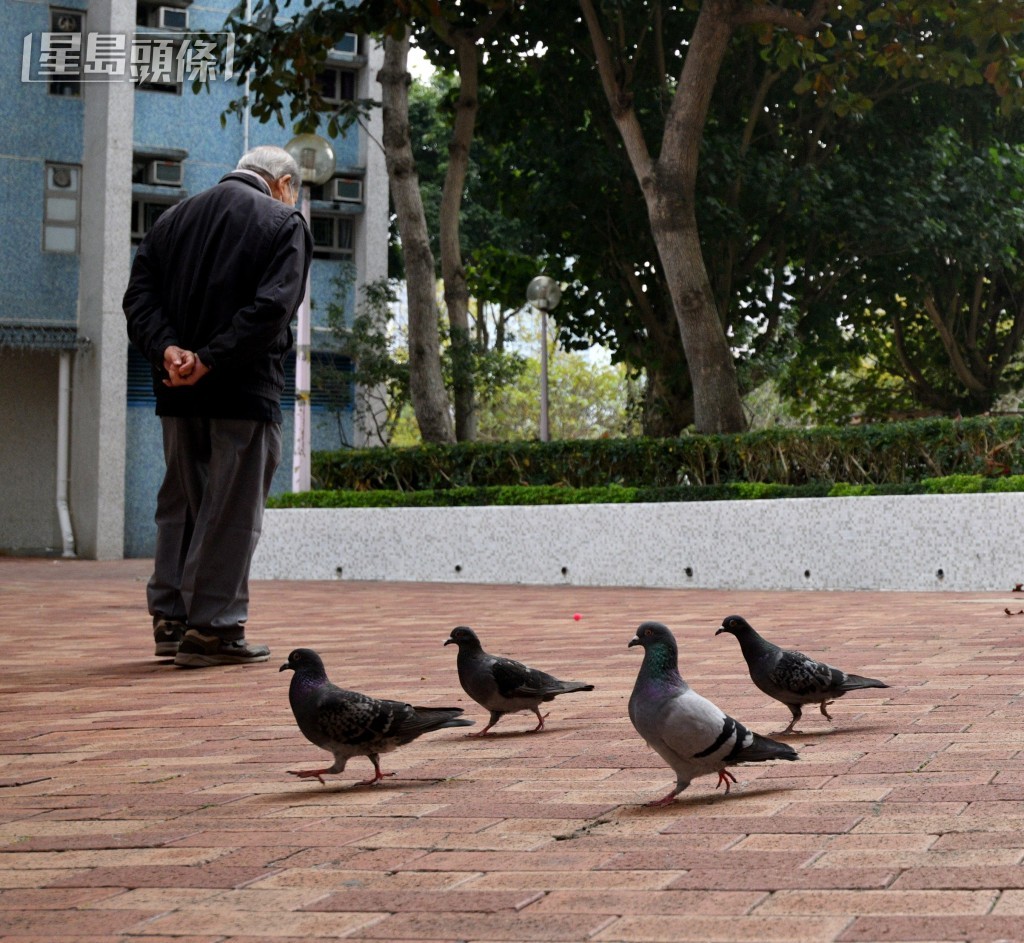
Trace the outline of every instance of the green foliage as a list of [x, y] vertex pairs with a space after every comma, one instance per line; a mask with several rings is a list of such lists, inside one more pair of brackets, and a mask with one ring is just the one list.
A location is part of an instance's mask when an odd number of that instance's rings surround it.
[[734, 484], [777, 486], [904, 485], [953, 474], [979, 475], [989, 478], [1024, 474], [1024, 418], [976, 418], [963, 420], [933, 420], [839, 428], [775, 429], [736, 435], [688, 436], [670, 439], [610, 439], [540, 442], [473, 443], [321, 453], [314, 454], [314, 475], [327, 489], [358, 491], [436, 491], [462, 487], [529, 486], [659, 488]]
[[971, 493], [992, 492], [1024, 492], [1024, 474], [1001, 479], [986, 479], [981, 476], [955, 475], [903, 484], [851, 485], [843, 482], [832, 486], [821, 484], [791, 485], [737, 482], [714, 485], [633, 488], [614, 485], [579, 488], [552, 486], [481, 486], [410, 492], [402, 491], [315, 491], [274, 496], [267, 502], [270, 508], [383, 508], [493, 506], [533, 506], [559, 504], [584, 505], [589, 504], [661, 503], [687, 501], [743, 500]]

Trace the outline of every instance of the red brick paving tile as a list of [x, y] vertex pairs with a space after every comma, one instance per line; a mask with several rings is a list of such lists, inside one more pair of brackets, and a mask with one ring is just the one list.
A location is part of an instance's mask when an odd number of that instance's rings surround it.
[[899, 891], [892, 889], [881, 891], [857, 890], [832, 890], [825, 891], [791, 890], [778, 891], [756, 908], [756, 916], [769, 915], [920, 915], [967, 914], [984, 915], [990, 911], [997, 897], [996, 891]]
[[0, 890], [0, 910], [58, 910], [71, 909], [96, 902], [120, 894], [120, 889], [102, 888], [72, 888], [64, 889], [42, 888], [17, 888]]
[[746, 852], [738, 850], [715, 852], [682, 848], [676, 851], [645, 849], [617, 854], [594, 867], [599, 870], [641, 870], [647, 868], [655, 870], [687, 870], [698, 868], [711, 870], [731, 868], [747, 871], [755, 868], [769, 866], [773, 869], [786, 870], [797, 869], [809, 863], [815, 856], [806, 852], [781, 852], [772, 854], [769, 860], [761, 851]]
[[523, 912], [514, 915], [498, 914], [400, 914], [390, 917], [362, 931], [361, 935], [368, 939], [395, 941], [412, 939], [441, 940], [509, 941], [516, 943], [545, 943], [559, 941], [588, 940], [616, 918], [603, 915], [576, 915], [566, 916], [549, 914], [535, 917]]
[[70, 926], [76, 934], [84, 935], [100, 935], [124, 933], [156, 915], [157, 911], [86, 910], [72, 908], [65, 910], [0, 910], [0, 935], [51, 935], [51, 941], [61, 936]]
[[836, 939], [842, 943], [885, 943], [889, 941], [943, 943], [947, 941], [969, 941], [973, 943], [1008, 943], [1021, 939], [1021, 922], [1019, 917], [990, 915], [982, 916], [947, 915], [941, 917], [919, 916], [871, 916], [857, 917], [849, 927]]
[[697, 868], [676, 879], [669, 885], [669, 889], [744, 890], [776, 891], [786, 889], [826, 890], [830, 889], [849, 890], [886, 888], [892, 884], [897, 872], [878, 868], [807, 868], [796, 871], [771, 871], [770, 858], [766, 858], [766, 868], [757, 872], [747, 872], [736, 870]]
[[793, 815], [778, 814], [764, 817], [744, 817], [740, 816], [724, 818], [719, 817], [707, 818], [690, 817], [676, 821], [660, 830], [662, 834], [679, 834], [724, 831], [729, 832], [740, 831], [746, 833], [754, 832], [766, 834], [802, 833], [809, 834], [842, 834], [850, 831], [861, 821], [861, 817], [831, 818], [822, 819]]
[[342, 937], [356, 930], [363, 932], [379, 921], [383, 915], [364, 913], [340, 913], [322, 914], [291, 911], [251, 911], [196, 909], [176, 912], [157, 917], [145, 926], [146, 933], [155, 932], [170, 935], [205, 933], [217, 933], [227, 937], [246, 935], [278, 937], [296, 934], [309, 938]]
[[1024, 888], [1024, 867], [1016, 866], [977, 866], [973, 867], [913, 867], [903, 871], [892, 885], [895, 890], [924, 889], [1017, 889]]
[[223, 888], [238, 887], [274, 873], [272, 870], [260, 867], [221, 868], [216, 866], [198, 867], [184, 866], [180, 867], [155, 865], [143, 867], [97, 867], [51, 882], [48, 887], [150, 887], [173, 886], [218, 887]]
[[747, 913], [767, 897], [766, 892], [748, 891], [679, 891], [675, 890], [587, 891], [556, 891], [545, 894], [538, 902], [530, 904], [530, 914], [551, 913], [582, 913], [626, 915], [652, 914], [665, 915], [709, 915], [720, 916], [724, 914], [742, 915]]
[[939, 836], [931, 847], [936, 851], [949, 851], [977, 849], [981, 844], [986, 848], [1007, 848], [1024, 849], [1024, 841], [1018, 828], [1001, 832], [987, 829], [982, 837], [977, 830], [966, 832], [950, 832]]
[[409, 912], [470, 912], [491, 913], [521, 910], [542, 897], [544, 893], [537, 891], [475, 891], [471, 890], [435, 891], [394, 891], [353, 889], [328, 895], [300, 909], [313, 912], [359, 911], [366, 912], [377, 911], [394, 913]]
[[597, 941], [630, 941], [634, 943], [743, 943], [830, 943], [849, 922], [847, 918], [818, 918], [811, 920], [804, 918], [771, 917], [761, 918], [754, 915], [729, 917], [685, 916], [628, 916], [621, 918], [605, 930], [592, 938]]

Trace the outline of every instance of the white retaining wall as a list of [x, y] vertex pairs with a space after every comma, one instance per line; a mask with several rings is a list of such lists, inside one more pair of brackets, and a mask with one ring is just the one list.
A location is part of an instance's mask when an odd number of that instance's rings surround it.
[[321, 579], [787, 590], [1009, 590], [1024, 580], [1024, 493], [906, 496], [633, 504], [391, 509], [268, 509], [252, 570], [254, 579]]

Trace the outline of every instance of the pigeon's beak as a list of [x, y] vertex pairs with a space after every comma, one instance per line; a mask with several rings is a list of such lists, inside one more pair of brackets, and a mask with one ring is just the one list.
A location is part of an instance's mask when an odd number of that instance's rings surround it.
[[626, 647], [631, 647], [642, 644], [640, 639], [639, 636], [634, 636], [630, 641]]
[[447, 646], [449, 644], [455, 644], [455, 640], [452, 638], [448, 638], [443, 644], [443, 646]]
[[293, 666], [289, 663], [286, 662], [285, 664], [281, 665], [280, 669], [279, 667], [279, 672], [290, 669], [293, 669]]
[[726, 632], [726, 630], [724, 627], [720, 627], [715, 633], [716, 636]]

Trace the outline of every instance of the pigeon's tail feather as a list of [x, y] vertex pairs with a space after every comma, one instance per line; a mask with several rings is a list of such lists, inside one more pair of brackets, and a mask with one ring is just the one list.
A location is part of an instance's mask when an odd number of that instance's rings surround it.
[[563, 682], [561, 690], [559, 693], [571, 693], [585, 691], [590, 691], [594, 690], [594, 685], [592, 684], [581, 682]]
[[731, 754], [728, 761], [741, 763], [746, 762], [758, 762], [774, 760], [795, 760], [799, 758], [798, 754], [791, 746], [754, 733], [753, 740], [750, 745], [739, 751]]
[[572, 681], [561, 681], [554, 678], [544, 686], [533, 690], [523, 687], [516, 693], [527, 694], [535, 694], [541, 697], [543, 701], [550, 701], [559, 695], [593, 690], [595, 685], [582, 682]]
[[444, 708], [414, 707], [415, 715], [415, 727], [418, 731], [423, 733], [435, 730], [453, 727], [472, 726], [475, 722], [469, 719], [464, 719], [459, 717], [464, 711], [460, 708]]
[[889, 685], [879, 680], [851, 674], [847, 674], [845, 679], [838, 689], [844, 693], [850, 691], [868, 688], [888, 688]]

